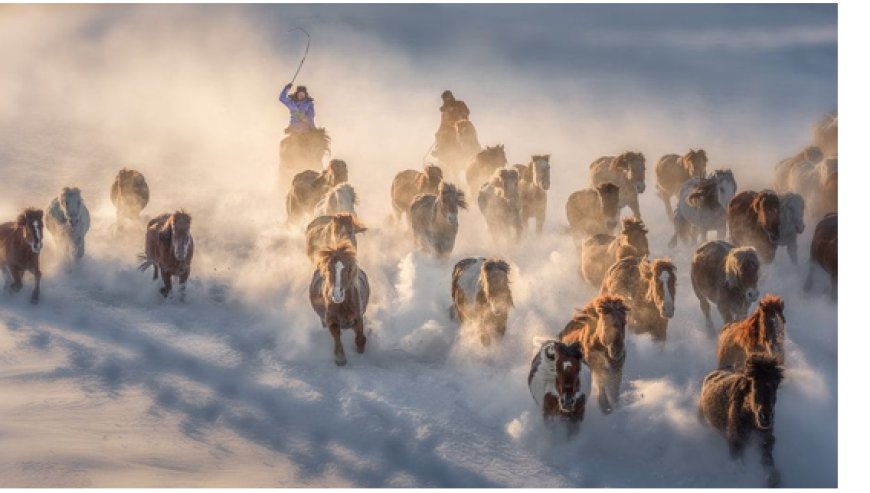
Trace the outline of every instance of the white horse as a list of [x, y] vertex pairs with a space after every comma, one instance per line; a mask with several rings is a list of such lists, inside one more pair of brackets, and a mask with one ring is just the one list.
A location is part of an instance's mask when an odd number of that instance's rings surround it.
[[699, 234], [702, 241], [706, 241], [708, 231], [717, 230], [717, 239], [722, 240], [725, 236], [727, 226], [726, 219], [726, 208], [731, 199], [735, 196], [737, 187], [733, 174], [730, 170], [716, 170], [707, 178], [693, 177], [685, 181], [681, 187], [676, 209], [674, 213], [674, 234], [669, 243], [670, 248], [676, 246], [679, 237], [686, 241], [691, 237], [697, 244]]
[[83, 201], [79, 188], [64, 187], [59, 196], [53, 199], [46, 210], [47, 211], [45, 225], [58, 242], [62, 244], [69, 258], [79, 261], [83, 257], [85, 250], [85, 236], [90, 227], [90, 217], [89, 212]]

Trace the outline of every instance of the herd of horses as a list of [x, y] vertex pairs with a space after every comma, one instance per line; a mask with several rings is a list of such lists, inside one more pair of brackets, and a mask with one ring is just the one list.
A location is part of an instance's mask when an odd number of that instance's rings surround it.
[[[663, 156], [655, 165], [656, 189], [673, 224], [672, 248], [680, 241], [695, 247], [689, 277], [711, 337], [715, 336], [710, 304], [715, 304], [724, 323], [718, 334], [718, 369], [704, 377], [699, 407], [700, 416], [724, 434], [734, 455], [740, 454], [753, 434], [761, 436], [762, 458], [771, 486], [780, 480], [773, 461], [773, 419], [777, 388], [783, 376], [785, 327], [784, 300], [769, 294], [760, 298], [758, 286], [761, 269], [772, 262], [779, 246], [785, 246], [793, 263], [798, 264], [796, 239], [804, 230], [804, 215], [817, 222], [810, 248], [806, 288], [811, 289], [817, 270], [829, 274], [831, 297], [836, 300], [837, 266], [837, 120], [835, 112], [816, 125], [813, 145], [774, 167], [774, 190], [740, 190], [730, 169], [707, 170], [707, 153], [702, 149]], [[549, 424], [559, 418], [575, 433], [584, 417], [586, 397], [581, 388], [582, 367], [588, 368], [601, 412], [608, 414], [618, 406], [626, 353], [626, 327], [665, 345], [668, 326], [675, 313], [678, 270], [669, 258], [652, 258], [638, 199], [646, 190], [646, 162], [643, 153], [632, 151], [596, 159], [589, 166], [588, 187], [571, 193], [566, 202], [567, 233], [576, 247], [579, 279], [600, 292], [575, 312], [559, 335], [538, 345], [528, 377], [529, 391]], [[543, 233], [552, 171], [548, 154], [533, 155], [528, 163], [509, 166], [503, 146], [464, 145], [461, 149], [440, 149], [441, 163], [399, 172], [391, 183], [392, 224], [408, 231], [416, 249], [443, 261], [451, 256], [459, 231], [460, 212], [475, 201], [496, 247], [518, 243], [533, 218], [535, 234]], [[334, 340], [334, 362], [341, 367], [348, 363], [340, 337], [342, 329], [353, 329], [357, 353], [366, 350], [365, 317], [371, 286], [357, 256], [357, 235], [368, 230], [356, 213], [358, 197], [349, 180], [348, 164], [338, 158], [321, 165], [331, 143], [324, 129], [288, 136], [280, 143], [279, 178], [288, 190], [285, 203], [290, 227], [305, 221], [305, 251], [313, 265], [309, 291], [310, 305]], [[72, 263], [83, 257], [90, 217], [78, 188], [64, 188], [45, 211], [27, 207], [15, 221], [0, 225], [0, 260], [9, 290], [20, 291], [24, 271], [35, 275], [32, 303], [39, 300], [41, 274], [39, 263], [44, 224], [65, 249]], [[503, 338], [514, 303], [510, 288], [511, 266], [506, 259], [480, 256], [461, 259], [453, 266], [450, 318], [477, 334], [486, 347]], [[177, 277], [182, 300], [194, 256], [191, 215], [181, 210], [156, 216], [147, 223], [140, 270], [153, 269], [153, 279], [162, 278], [161, 294], [166, 298], [172, 291], [172, 277]], [[121, 169], [109, 190], [119, 224], [136, 224], [150, 197], [147, 182], [139, 171]], [[468, 121], [457, 125], [457, 141], [478, 137]], [[707, 241], [707, 231], [716, 230], [717, 240]], [[618, 216], [628, 206], [631, 216]]]

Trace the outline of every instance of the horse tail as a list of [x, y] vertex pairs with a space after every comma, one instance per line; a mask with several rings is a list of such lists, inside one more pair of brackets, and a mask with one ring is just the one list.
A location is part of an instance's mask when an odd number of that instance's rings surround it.
[[158, 276], [157, 265], [154, 261], [150, 259], [144, 253], [138, 255], [138, 259], [141, 263], [138, 268], [139, 271], [143, 272], [147, 270], [148, 268], [153, 266], [154, 270], [153, 275], [153, 280], [156, 280]]

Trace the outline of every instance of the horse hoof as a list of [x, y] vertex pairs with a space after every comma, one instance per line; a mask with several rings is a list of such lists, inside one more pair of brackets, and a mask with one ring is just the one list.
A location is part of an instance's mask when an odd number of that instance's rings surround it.
[[33, 296], [35, 297], [31, 297], [30, 302], [30, 303], [35, 305], [38, 304], [39, 300], [39, 297], [37, 296]]
[[781, 481], [781, 477], [778, 470], [773, 470], [767, 474], [766, 483], [767, 481], [767, 487], [771, 488], [778, 487]]
[[168, 297], [169, 292], [170, 291], [164, 288], [161, 288], [159, 291], [161, 295], [165, 298]]
[[347, 359], [343, 356], [339, 357], [336, 357], [335, 362], [336, 365], [342, 367], [346, 365], [347, 363]]
[[365, 350], [365, 345], [364, 343], [361, 345], [356, 345], [355, 349], [358, 354], [363, 354]]

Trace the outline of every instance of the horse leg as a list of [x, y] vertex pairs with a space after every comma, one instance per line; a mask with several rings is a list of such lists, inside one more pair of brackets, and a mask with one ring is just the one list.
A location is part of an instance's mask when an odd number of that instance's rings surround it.
[[188, 267], [179, 276], [179, 297], [180, 301], [185, 301], [186, 295], [186, 283], [189, 277], [190, 271]]
[[35, 304], [39, 302], [41, 280], [42, 274], [37, 260], [36, 264], [32, 271], [35, 279], [35, 285], [31, 295], [31, 303]]
[[692, 285], [694, 291], [699, 301], [700, 307], [705, 318], [706, 326], [708, 332], [713, 332], [713, 324], [710, 313], [710, 305], [708, 301], [705, 296], [701, 293], [693, 279]]
[[641, 218], [641, 215], [639, 205], [639, 199], [636, 192], [629, 200], [628, 206], [629, 206], [633, 213], [637, 218]]
[[160, 292], [165, 299], [171, 291], [171, 274], [165, 270], [161, 270], [161, 275], [164, 285], [160, 290]]
[[[724, 323], [728, 323], [732, 321], [737, 318], [734, 313], [734, 312], [725, 302], [717, 304], [717, 308]], [[712, 325], [710, 328], [712, 329]]]
[[22, 281], [23, 275], [23, 270], [19, 268], [15, 267], [9, 267], [9, 271], [11, 275], [13, 281], [10, 287], [11, 291], [16, 293], [20, 291], [23, 285]]
[[356, 351], [361, 354], [364, 353], [365, 347], [367, 340], [366, 336], [364, 334], [364, 321], [361, 315], [356, 321], [353, 327], [355, 333], [355, 337]]
[[787, 244], [787, 251], [793, 265], [797, 265], [798, 261], [797, 256], [797, 243], [796, 238], [792, 240]]
[[599, 371], [592, 372], [593, 386], [597, 388], [598, 403], [599, 407], [603, 414], [610, 414], [612, 411], [612, 407], [608, 399], [607, 393], [607, 384], [606, 379], [603, 378]]
[[804, 292], [808, 292], [812, 289], [813, 283], [813, 279], [816, 269], [816, 265], [812, 258], [809, 262], [808, 272], [803, 288]]
[[670, 202], [671, 193], [667, 192], [662, 188], [657, 186], [658, 195], [664, 203], [666, 209], [666, 213], [667, 217], [673, 217], [673, 209]]
[[762, 457], [761, 461], [766, 473], [767, 487], [774, 487], [778, 485], [780, 481], [780, 475], [775, 465], [772, 453], [775, 441], [775, 438], [772, 431], [769, 429], [762, 432], [761, 443], [761, 447]]
[[334, 341], [334, 360], [336, 365], [341, 366], [346, 365], [347, 361], [340, 338], [340, 328], [337, 322], [331, 321], [328, 326], [331, 335]]

